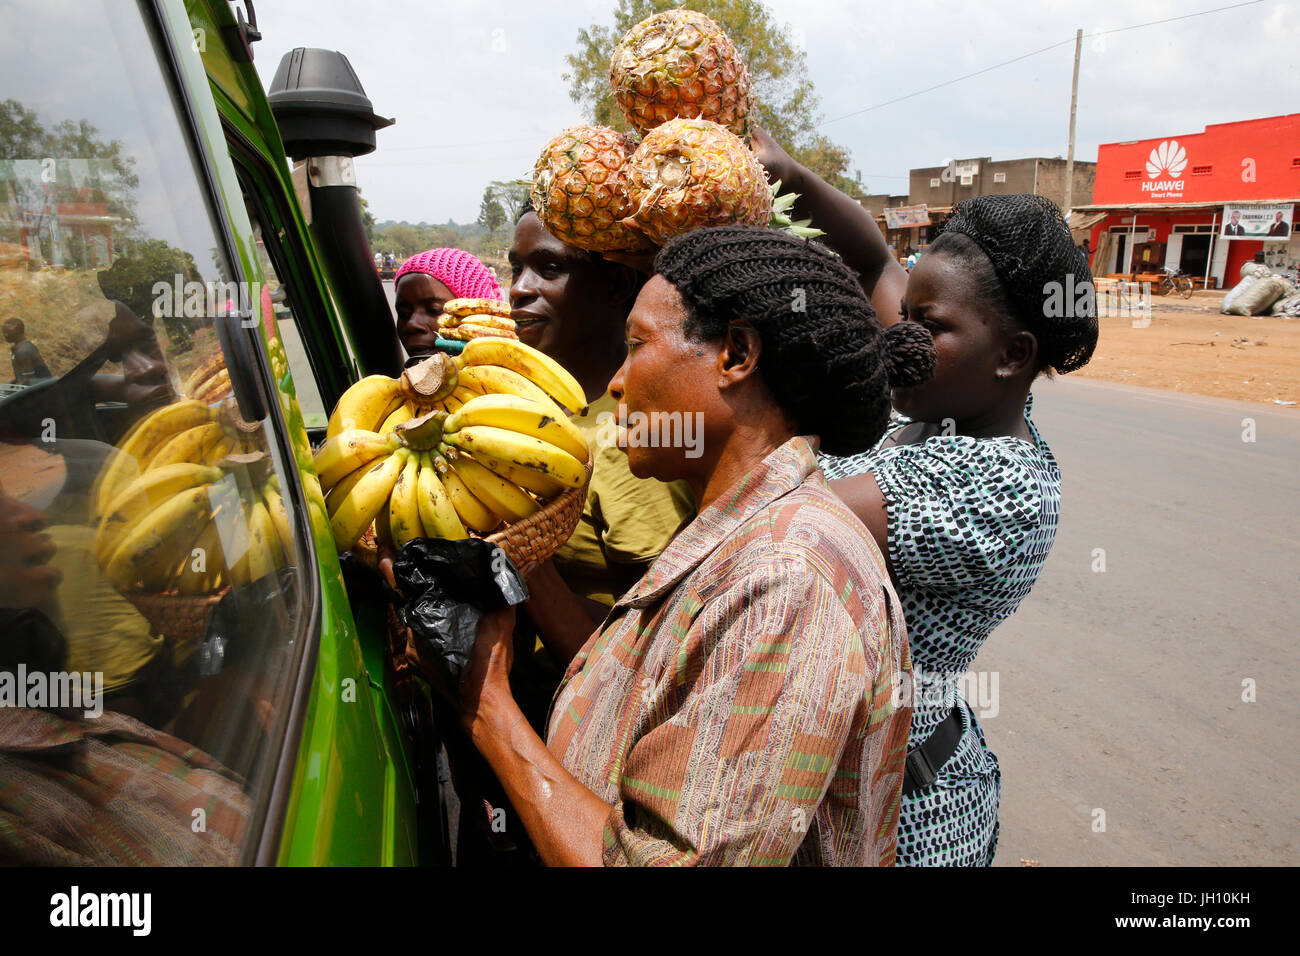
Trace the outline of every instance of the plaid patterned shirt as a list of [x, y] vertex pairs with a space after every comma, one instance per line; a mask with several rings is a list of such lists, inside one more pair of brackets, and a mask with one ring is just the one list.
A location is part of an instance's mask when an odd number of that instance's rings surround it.
[[605, 865], [891, 865], [894, 860], [899, 800], [911, 711], [911, 667], [900, 603], [891, 588], [880, 553], [865, 527], [829, 491], [816, 463], [814, 440], [798, 436], [777, 449], [676, 537], [572, 661], [549, 718], [548, 746], [566, 768], [612, 807], [604, 835]]

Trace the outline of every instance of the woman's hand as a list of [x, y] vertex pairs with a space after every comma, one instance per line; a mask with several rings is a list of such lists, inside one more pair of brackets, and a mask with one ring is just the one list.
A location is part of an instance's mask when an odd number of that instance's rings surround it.
[[509, 676], [513, 661], [513, 634], [516, 616], [515, 608], [512, 606], [487, 612], [480, 620], [477, 636], [467, 667], [460, 683], [457, 704], [463, 727], [473, 740], [476, 727], [489, 709], [507, 700], [512, 700], [509, 685]]
[[751, 128], [751, 150], [767, 172], [770, 183], [781, 181], [781, 193], [802, 192], [803, 169], [767, 131], [756, 125]]

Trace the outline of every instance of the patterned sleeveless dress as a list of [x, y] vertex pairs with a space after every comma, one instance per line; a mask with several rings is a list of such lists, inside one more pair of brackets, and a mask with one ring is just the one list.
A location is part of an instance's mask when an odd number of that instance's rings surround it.
[[[909, 747], [923, 743], [956, 705], [963, 723], [962, 739], [932, 785], [902, 798], [896, 863], [910, 866], [991, 865], [997, 844], [1000, 773], [997, 758], [988, 748], [974, 709], [961, 693], [962, 678], [991, 632], [1014, 611], [1031, 589], [1047, 557], [1056, 532], [1060, 501], [1060, 473], [1054, 457], [1029, 417], [1033, 397], [1026, 404], [1025, 415], [1033, 440], [938, 435], [913, 444], [886, 445], [892, 435], [911, 420], [896, 413], [886, 436], [870, 451], [847, 457], [820, 456], [827, 480], [873, 472], [887, 504], [888, 548], [904, 610], [916, 679], [916, 697]], [[990, 674], [980, 689], [997, 692]]]

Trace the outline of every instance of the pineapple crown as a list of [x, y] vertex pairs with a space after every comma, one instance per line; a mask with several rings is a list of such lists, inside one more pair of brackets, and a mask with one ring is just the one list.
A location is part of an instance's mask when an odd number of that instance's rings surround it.
[[394, 283], [409, 273], [422, 273], [441, 281], [457, 298], [477, 298], [501, 300], [505, 298], [495, 277], [480, 260], [468, 252], [453, 248], [435, 248], [418, 254], [406, 260], [396, 273]]
[[677, 289], [687, 308], [686, 335], [710, 341], [722, 338], [733, 320], [751, 323], [763, 343], [758, 369], [778, 404], [796, 419], [802, 431], [819, 435], [823, 450], [836, 456], [857, 453], [873, 445], [886, 430], [890, 411], [890, 387], [916, 385], [932, 377], [936, 358], [930, 334], [915, 323], [898, 323], [883, 331], [855, 273], [824, 247], [769, 228], [746, 226], [722, 226], [696, 230], [671, 240], [657, 256], [656, 271]]

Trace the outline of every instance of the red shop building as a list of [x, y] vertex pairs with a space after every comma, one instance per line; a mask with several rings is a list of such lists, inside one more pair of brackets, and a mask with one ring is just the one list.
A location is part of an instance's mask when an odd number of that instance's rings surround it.
[[1094, 275], [1132, 275], [1178, 268], [1216, 288], [1235, 285], [1241, 266], [1262, 252], [1274, 268], [1294, 268], [1300, 253], [1300, 240], [1293, 229], [1295, 204], [1300, 202], [1300, 117], [1299, 113], [1209, 126], [1200, 133], [1107, 144], [1099, 146], [1093, 203], [1074, 208], [1070, 223], [1077, 236], [1088, 236]]

